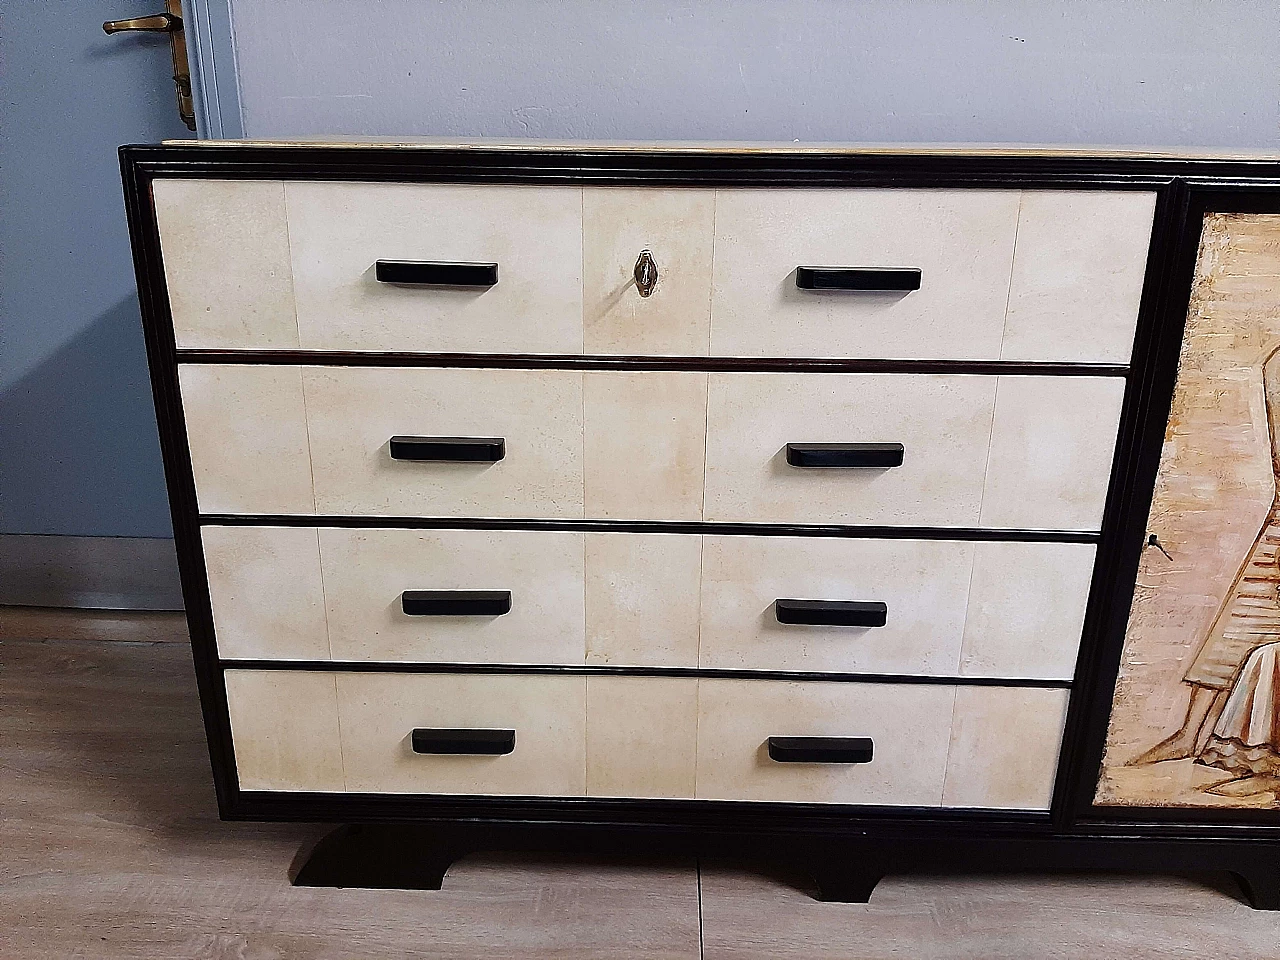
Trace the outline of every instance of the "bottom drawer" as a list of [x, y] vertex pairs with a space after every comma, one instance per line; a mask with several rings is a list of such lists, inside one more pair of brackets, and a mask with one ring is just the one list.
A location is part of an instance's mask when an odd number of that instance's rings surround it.
[[[440, 674], [232, 670], [225, 674], [238, 777], [242, 789], [381, 793], [720, 799], [850, 804], [1048, 809], [1068, 696], [1063, 689], [922, 684], [513, 674]], [[817, 742], [818, 753], [790, 763], [780, 749], [770, 750], [770, 738], [859, 738], [870, 741], [870, 757], [823, 756], [830, 739]]]

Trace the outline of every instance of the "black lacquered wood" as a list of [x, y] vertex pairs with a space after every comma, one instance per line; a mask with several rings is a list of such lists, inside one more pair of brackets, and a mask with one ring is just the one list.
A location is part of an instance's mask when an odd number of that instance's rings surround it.
[[855, 764], [870, 763], [873, 758], [873, 742], [871, 738], [859, 737], [771, 736], [767, 742], [769, 757], [776, 762], [791, 763], [826, 763]]
[[501, 438], [393, 436], [389, 442], [389, 452], [392, 459], [407, 461], [436, 462], [496, 462], [505, 458], [505, 440]]
[[378, 282], [405, 285], [485, 288], [495, 285], [498, 280], [498, 263], [486, 263], [387, 260], [377, 260], [375, 266], [375, 277]]
[[877, 601], [855, 601], [796, 599], [780, 599], [774, 602], [775, 615], [778, 622], [786, 624], [844, 626], [859, 627], [883, 627], [887, 620], [887, 604]]
[[905, 451], [902, 443], [787, 443], [786, 448], [786, 458], [789, 465], [806, 468], [891, 468], [903, 464]]
[[909, 292], [919, 289], [921, 284], [921, 270], [916, 268], [819, 267], [815, 266], [798, 266], [796, 270], [796, 285], [799, 289], [812, 290], [835, 290], [873, 292]]
[[401, 596], [402, 610], [408, 616], [499, 616], [508, 613], [511, 608], [511, 591], [459, 590], [405, 590]]
[[412, 731], [411, 740], [413, 751], [418, 754], [477, 755], [503, 755], [512, 753], [515, 746], [516, 731], [511, 729], [447, 728], [417, 728]]

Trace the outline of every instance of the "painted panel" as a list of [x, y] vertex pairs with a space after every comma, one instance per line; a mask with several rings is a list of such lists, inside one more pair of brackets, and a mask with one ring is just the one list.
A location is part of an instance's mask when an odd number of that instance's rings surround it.
[[1280, 468], [1280, 216], [1212, 214], [1206, 217], [1176, 384], [1147, 529], [1149, 540], [1143, 553], [1130, 614], [1097, 799], [1100, 804], [1270, 808], [1280, 805], [1280, 518], [1276, 476]]

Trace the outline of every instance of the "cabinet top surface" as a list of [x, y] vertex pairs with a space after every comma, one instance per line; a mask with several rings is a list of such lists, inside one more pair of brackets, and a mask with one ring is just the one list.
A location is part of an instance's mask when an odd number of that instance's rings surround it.
[[928, 144], [924, 143], [845, 143], [717, 141], [562, 141], [532, 139], [426, 138], [385, 139], [345, 138], [341, 139], [318, 138], [279, 140], [166, 140], [163, 145], [197, 147], [212, 150], [233, 148], [329, 147], [436, 151], [461, 150], [545, 153], [601, 152], [622, 154], [649, 153], [747, 155], [751, 154], [808, 155], [1026, 157], [1268, 161], [1280, 161], [1280, 154], [1274, 151], [1204, 147], [1106, 146], [993, 143]]

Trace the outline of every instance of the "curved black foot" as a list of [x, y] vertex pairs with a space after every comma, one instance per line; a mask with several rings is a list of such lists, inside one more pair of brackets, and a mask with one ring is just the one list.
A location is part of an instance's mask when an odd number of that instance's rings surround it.
[[350, 825], [337, 828], [317, 844], [293, 878], [293, 885], [312, 886], [440, 890], [447, 869], [468, 851], [457, 846], [441, 833], [428, 830], [379, 825]]
[[884, 870], [873, 864], [854, 865], [826, 862], [810, 865], [810, 871], [817, 884], [819, 893], [818, 900], [829, 902], [867, 903], [874, 889], [885, 874]]
[[1257, 910], [1280, 910], [1280, 867], [1256, 866], [1250, 868], [1233, 870], [1232, 872], [1249, 902]]

